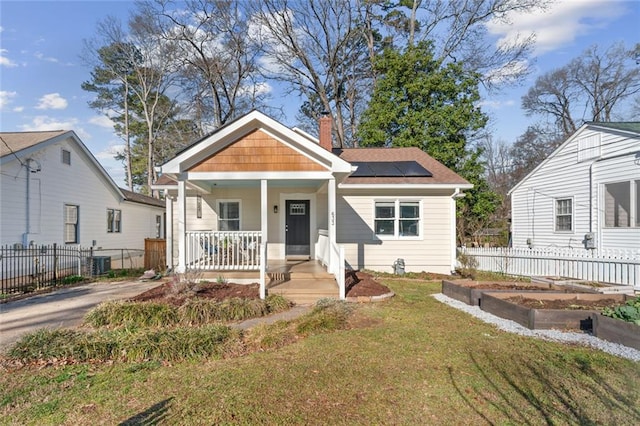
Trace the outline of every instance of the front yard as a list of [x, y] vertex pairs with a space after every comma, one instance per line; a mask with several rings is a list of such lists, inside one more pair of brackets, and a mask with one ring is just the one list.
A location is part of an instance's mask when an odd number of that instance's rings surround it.
[[232, 358], [170, 363], [150, 360], [136, 363], [88, 363], [41, 368], [34, 366], [3, 372], [0, 377], [0, 424], [137, 424], [141, 423], [192, 424], [603, 424], [639, 424], [640, 417], [640, 363], [629, 361], [588, 348], [543, 341], [499, 331], [494, 327], [435, 300], [431, 294], [440, 292], [440, 281], [384, 280], [397, 296], [383, 303], [358, 305], [348, 329], [312, 335], [280, 348]]

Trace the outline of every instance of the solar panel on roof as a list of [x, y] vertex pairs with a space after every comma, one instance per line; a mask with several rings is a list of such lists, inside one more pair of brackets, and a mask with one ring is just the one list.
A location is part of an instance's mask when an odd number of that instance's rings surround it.
[[431, 173], [421, 165], [415, 161], [400, 161], [398, 162], [352, 162], [353, 165], [358, 167], [356, 171], [351, 174], [352, 177], [432, 177]]

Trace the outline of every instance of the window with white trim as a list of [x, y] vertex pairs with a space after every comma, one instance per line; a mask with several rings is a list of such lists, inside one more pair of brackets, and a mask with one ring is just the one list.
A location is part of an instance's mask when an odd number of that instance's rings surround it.
[[121, 210], [115, 209], [107, 209], [107, 233], [120, 233], [121, 229], [122, 215]]
[[240, 200], [220, 200], [218, 203], [218, 231], [239, 231], [241, 226], [240, 219]]
[[555, 230], [562, 232], [569, 232], [573, 230], [572, 224], [573, 224], [573, 198], [563, 198], [561, 199], [555, 199]]
[[[632, 213], [631, 208], [631, 188], [632, 186], [630, 181], [623, 182], [604, 184], [604, 205], [605, 227], [620, 228], [631, 227], [631, 217]], [[635, 213], [636, 217], [635, 223], [638, 227], [638, 203], [636, 198]], [[636, 181], [634, 186], [638, 187], [638, 181]]]
[[420, 236], [421, 222], [421, 213], [420, 202], [416, 201], [392, 200], [375, 202], [374, 225], [374, 231], [377, 236], [393, 238], [415, 238]]
[[64, 207], [64, 238], [66, 244], [77, 244], [79, 241], [79, 206], [75, 205], [65, 204]]
[[162, 216], [160, 215], [156, 215], [156, 238], [161, 238], [162, 234]]

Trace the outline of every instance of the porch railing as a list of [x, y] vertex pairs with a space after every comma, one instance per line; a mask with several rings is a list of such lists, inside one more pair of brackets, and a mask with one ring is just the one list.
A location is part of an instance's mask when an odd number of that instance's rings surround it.
[[186, 231], [186, 264], [188, 268], [207, 270], [260, 270], [260, 246], [262, 242], [262, 236], [260, 231]]

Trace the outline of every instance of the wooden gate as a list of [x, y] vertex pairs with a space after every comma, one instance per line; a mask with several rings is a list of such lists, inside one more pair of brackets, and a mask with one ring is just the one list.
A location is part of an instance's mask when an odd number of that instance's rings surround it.
[[144, 268], [147, 270], [153, 269], [156, 271], [163, 271], [167, 267], [166, 258], [166, 239], [155, 239], [147, 238], [145, 241]]

